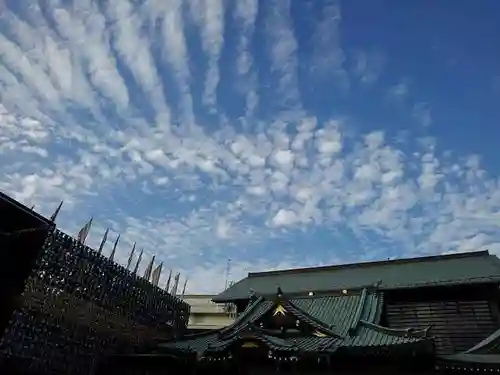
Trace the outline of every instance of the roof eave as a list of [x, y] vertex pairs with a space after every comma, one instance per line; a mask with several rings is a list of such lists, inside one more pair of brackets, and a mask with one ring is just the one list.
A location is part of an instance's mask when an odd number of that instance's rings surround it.
[[[495, 275], [476, 277], [477, 278], [467, 278], [456, 280], [448, 280], [396, 285], [387, 285], [373, 286], [373, 288], [383, 291], [410, 289], [430, 288], [435, 287], [447, 287], [458, 286], [466, 284], [487, 284], [500, 283], [500, 274], [495, 274]], [[287, 293], [288, 296], [295, 297], [308, 296], [308, 292], [312, 292], [316, 295], [324, 295], [340, 293], [344, 290], [348, 290], [350, 292], [359, 292], [366, 288], [366, 286], [357, 286], [350, 288], [346, 286], [329, 290], [316, 290]], [[233, 303], [237, 301], [245, 300], [251, 298], [247, 295], [232, 295], [224, 292], [213, 298], [212, 301], [216, 303]], [[273, 295], [273, 293], [267, 294], [260, 294], [267, 297]]]

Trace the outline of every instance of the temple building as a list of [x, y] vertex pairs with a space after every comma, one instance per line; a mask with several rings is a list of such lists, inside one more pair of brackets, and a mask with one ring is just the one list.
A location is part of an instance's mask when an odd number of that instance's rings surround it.
[[155, 347], [136, 355], [109, 359], [108, 364], [119, 364], [130, 373], [164, 373], [166, 366], [182, 366], [193, 373], [223, 373], [260, 374], [286, 372], [301, 374], [310, 373], [349, 373], [420, 374], [455, 372], [500, 372], [500, 319], [499, 310], [500, 260], [486, 251], [468, 253], [281, 271], [252, 273], [212, 299], [218, 303], [233, 303], [237, 308], [238, 316], [234, 322], [216, 331], [188, 335], [169, 341], [160, 343]]

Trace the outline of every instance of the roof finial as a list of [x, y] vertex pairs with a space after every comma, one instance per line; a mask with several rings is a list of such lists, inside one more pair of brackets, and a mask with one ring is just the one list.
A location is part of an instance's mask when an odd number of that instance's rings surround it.
[[282, 297], [283, 296], [283, 292], [280, 286], [277, 286], [277, 293], [276, 293], [278, 297]]

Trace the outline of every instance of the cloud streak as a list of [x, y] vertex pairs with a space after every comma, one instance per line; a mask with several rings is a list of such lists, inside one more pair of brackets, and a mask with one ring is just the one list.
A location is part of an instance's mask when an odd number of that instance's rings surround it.
[[266, 21], [269, 54], [271, 63], [271, 72], [277, 75], [277, 81], [280, 109], [301, 109], [302, 105], [298, 84], [297, 67], [298, 69], [297, 54], [298, 44], [294, 34], [293, 21], [291, 17], [291, 2], [288, 0], [283, 1], [273, 0], [268, 3], [269, 5]]
[[256, 84], [258, 78], [256, 73], [253, 69], [254, 61], [251, 51], [251, 42], [254, 35], [255, 27], [258, 11], [258, 0], [244, 0], [236, 2], [234, 13], [235, 22], [242, 24], [242, 31], [237, 45], [238, 55], [236, 61], [237, 67], [237, 71], [243, 81], [242, 90], [245, 94], [245, 112], [246, 117], [251, 118], [259, 102]]
[[[227, 257], [232, 259], [231, 279], [238, 279], [249, 271], [408, 255], [438, 253], [487, 247], [500, 252], [500, 183], [497, 176], [487, 173], [476, 156], [460, 156], [438, 150], [439, 139], [413, 137], [396, 142], [390, 132], [373, 125], [359, 128], [361, 117], [334, 106], [322, 110], [307, 108], [299, 83], [299, 70], [311, 75], [304, 78], [313, 85], [319, 74], [325, 81], [358, 79], [375, 91], [383, 72], [380, 55], [362, 50], [351, 66], [346, 66], [338, 37], [340, 7], [325, 1], [315, 33], [329, 32], [321, 38], [297, 38], [298, 21], [290, 2], [271, 2], [260, 7], [256, 1], [241, 1], [226, 9], [227, 2], [122, 2], [75, 1], [70, 8], [55, 3], [47, 8], [25, 7], [5, 9], [0, 20], [0, 171], [0, 189], [49, 216], [62, 198], [66, 202], [58, 220], [62, 229], [74, 234], [92, 214], [96, 221], [88, 242], [97, 248], [106, 227], [122, 235], [116, 259], [124, 265], [134, 242], [144, 248], [147, 261], [154, 254], [170, 268], [189, 278], [188, 292], [214, 292], [222, 289]], [[380, 103], [410, 96], [408, 85], [379, 88]], [[429, 106], [416, 104], [406, 117], [430, 125]], [[267, 68], [261, 62], [270, 60], [273, 86], [258, 78]], [[273, 106], [273, 110], [260, 118], [258, 107]], [[314, 60], [319, 70], [298, 69]], [[229, 94], [217, 95], [220, 86], [229, 87]], [[234, 60], [222, 65], [224, 51]], [[222, 109], [236, 107], [237, 116]], [[111, 252], [112, 235], [104, 253]], [[226, 66], [236, 67], [236, 78]], [[235, 100], [243, 95], [243, 105]]]
[[219, 66], [219, 60], [224, 41], [224, 20], [225, 12], [223, 0], [214, 0], [209, 2], [197, 0], [191, 0], [190, 5], [191, 14], [200, 29], [203, 50], [207, 56], [208, 62], [203, 99], [204, 104], [210, 107], [214, 106], [216, 102], [216, 90], [220, 79]]

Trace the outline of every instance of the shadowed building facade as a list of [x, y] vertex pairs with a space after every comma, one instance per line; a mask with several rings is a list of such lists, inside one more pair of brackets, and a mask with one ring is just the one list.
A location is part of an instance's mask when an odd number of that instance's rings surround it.
[[190, 306], [190, 313], [188, 325], [187, 327], [189, 332], [194, 333], [220, 329], [233, 323], [236, 316], [236, 310], [234, 304], [226, 304], [213, 302], [214, 295], [196, 295], [184, 295], [182, 300]]
[[0, 246], [2, 253], [0, 268], [0, 374], [59, 374], [63, 375], [92, 374], [96, 364], [102, 356], [119, 353], [132, 353], [154, 347], [160, 342], [181, 336], [186, 328], [190, 307], [178, 298], [118, 264], [77, 240], [56, 229], [52, 219], [47, 219], [0, 192]]
[[160, 343], [154, 349], [136, 356], [120, 357], [131, 369], [160, 374], [165, 363], [176, 364], [197, 373], [250, 373], [261, 374], [281, 372], [310, 373], [412, 373], [423, 374], [439, 372], [500, 371], [500, 328], [498, 311], [500, 276], [500, 260], [486, 251], [470, 253], [293, 270], [253, 273], [214, 298], [217, 303], [235, 303], [239, 317], [231, 324], [214, 332], [185, 336], [181, 339]]

